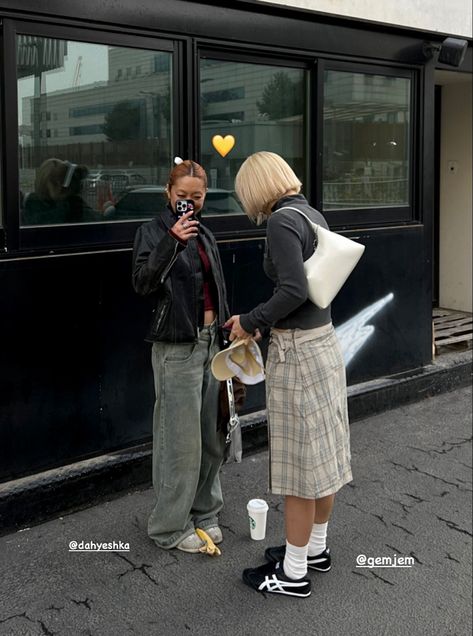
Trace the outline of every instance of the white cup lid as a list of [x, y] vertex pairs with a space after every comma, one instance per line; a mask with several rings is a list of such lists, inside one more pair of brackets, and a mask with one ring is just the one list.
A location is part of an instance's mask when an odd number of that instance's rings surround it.
[[266, 501], [262, 499], [252, 499], [247, 503], [247, 508], [250, 509], [257, 511], [263, 511], [268, 510], [269, 507]]

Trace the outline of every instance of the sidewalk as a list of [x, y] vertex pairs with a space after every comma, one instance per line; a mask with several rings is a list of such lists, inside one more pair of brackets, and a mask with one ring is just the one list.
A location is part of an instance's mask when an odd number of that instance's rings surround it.
[[[355, 422], [351, 427], [354, 481], [339, 493], [328, 535], [335, 567], [327, 574], [312, 573], [313, 593], [308, 600], [259, 595], [241, 582], [241, 569], [260, 563], [265, 546], [279, 544], [283, 538], [283, 515], [281, 498], [266, 493], [267, 451], [245, 457], [243, 463], [223, 466], [222, 476], [226, 505], [220, 519], [225, 538], [220, 558], [158, 550], [146, 535], [146, 522], [153, 500], [153, 490], [135, 491], [121, 498], [0, 538], [0, 566], [3, 581], [0, 592], [0, 635], [120, 636], [132, 633], [141, 636], [221, 635], [246, 636], [293, 635], [355, 636], [402, 635], [466, 635], [471, 634], [471, 389], [467, 387]], [[246, 504], [251, 497], [265, 497], [270, 505], [266, 541], [256, 542], [249, 538]], [[130, 543], [129, 553], [69, 553], [67, 544], [71, 541], [120, 541]], [[412, 568], [358, 568], [355, 558], [362, 553], [368, 557], [413, 556]]]
[[[140, 445], [119, 450], [9, 481], [0, 483], [0, 536], [24, 527], [69, 514], [74, 511], [96, 505], [134, 489], [144, 489], [150, 486], [152, 443], [148, 442]], [[472, 361], [471, 350], [458, 352], [451, 352], [438, 357], [435, 362], [420, 369], [370, 381], [348, 387], [348, 404], [351, 423], [388, 410], [420, 400], [471, 385], [472, 377]], [[264, 410], [241, 416], [244, 453], [259, 451], [267, 447], [266, 413]]]

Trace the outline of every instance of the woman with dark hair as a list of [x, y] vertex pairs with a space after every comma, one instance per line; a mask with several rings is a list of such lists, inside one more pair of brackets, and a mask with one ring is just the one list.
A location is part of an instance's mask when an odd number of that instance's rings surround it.
[[[228, 316], [224, 278], [215, 238], [200, 220], [207, 189], [207, 177], [204, 169], [195, 162], [188, 160], [179, 162], [171, 172], [166, 189], [168, 204], [155, 218], [138, 229], [135, 240], [133, 258], [133, 284], [137, 294], [153, 296], [154, 310], [147, 338], [152, 343], [152, 362], [156, 397], [153, 420], [153, 484], [157, 501], [149, 519], [148, 533], [158, 546], [165, 549], [176, 548], [186, 552], [197, 553], [204, 543], [195, 532], [196, 528], [203, 529], [216, 544], [222, 541], [222, 534], [218, 524], [218, 514], [223, 505], [219, 471], [223, 459], [225, 444], [223, 433], [217, 430], [217, 418], [219, 383], [212, 375], [210, 365], [212, 357], [220, 350], [218, 328]], [[195, 209], [178, 216], [179, 211], [191, 201]]]
[[86, 165], [79, 165], [55, 158], [49, 158], [42, 163], [36, 171], [35, 184], [35, 190], [26, 196], [23, 203], [23, 210], [22, 223], [26, 225], [77, 223], [95, 221], [99, 220], [98, 216], [87, 204], [81, 196], [82, 184], [88, 173]]

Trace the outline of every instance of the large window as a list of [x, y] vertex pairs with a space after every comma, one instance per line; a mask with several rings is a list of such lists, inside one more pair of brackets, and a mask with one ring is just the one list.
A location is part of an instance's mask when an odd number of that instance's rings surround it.
[[335, 210], [369, 208], [398, 208], [410, 205], [411, 143], [411, 79], [407, 77], [336, 70], [326, 70], [324, 76], [323, 141], [323, 210]]
[[[305, 180], [306, 163], [305, 148], [306, 71], [302, 68], [250, 63], [231, 60], [220, 60], [202, 57], [200, 67], [201, 156], [209, 177], [209, 187], [208, 204], [204, 210], [209, 215], [242, 213], [236, 206], [233, 192], [235, 177], [242, 162], [252, 153], [262, 150], [273, 151], [283, 156], [296, 172], [301, 180]], [[223, 139], [222, 145], [215, 147], [213, 140], [217, 135]], [[218, 205], [212, 205], [212, 199], [219, 199]]]
[[172, 53], [23, 35], [17, 35], [17, 52], [19, 144], [20, 221], [22, 226], [84, 223], [150, 216], [152, 211], [138, 208], [132, 201], [129, 208], [120, 203], [124, 197], [146, 186], [154, 197], [162, 197], [161, 184], [165, 183], [173, 156], [171, 95]]

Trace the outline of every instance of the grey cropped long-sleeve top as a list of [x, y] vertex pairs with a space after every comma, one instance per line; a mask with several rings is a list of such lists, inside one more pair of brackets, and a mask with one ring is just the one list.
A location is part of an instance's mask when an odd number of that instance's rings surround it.
[[309, 300], [307, 294], [307, 282], [302, 263], [313, 254], [314, 234], [306, 219], [294, 210], [279, 210], [288, 206], [295, 207], [301, 210], [315, 223], [327, 228], [327, 223], [321, 213], [310, 206], [302, 194], [285, 196], [276, 202], [267, 223], [266, 246], [263, 265], [265, 273], [275, 284], [274, 293], [270, 299], [260, 304], [248, 313], [240, 315], [240, 324], [246, 332], [253, 333], [255, 329], [266, 330], [269, 326], [284, 329], [310, 329], [328, 324], [331, 320], [331, 311], [330, 306], [325, 309], [320, 309]]

